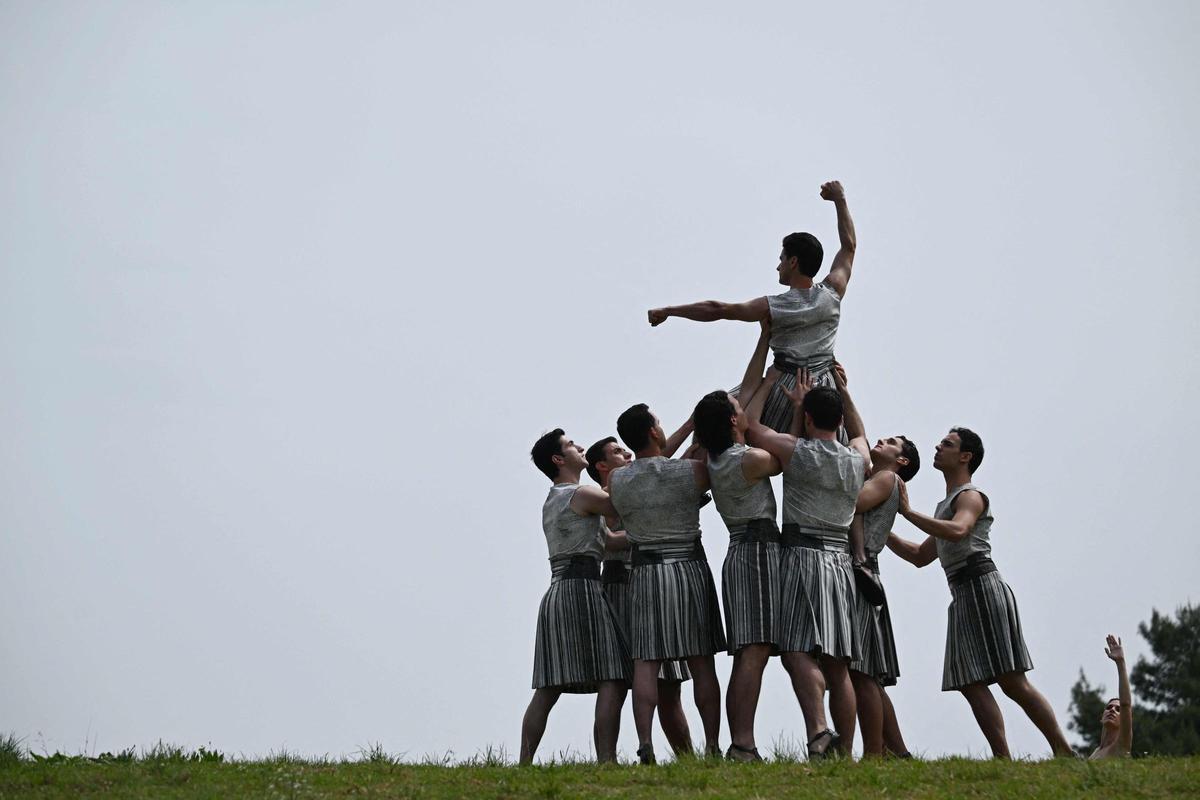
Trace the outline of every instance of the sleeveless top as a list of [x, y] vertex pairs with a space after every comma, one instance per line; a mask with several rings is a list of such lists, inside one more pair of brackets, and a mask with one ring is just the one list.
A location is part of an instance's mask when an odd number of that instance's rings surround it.
[[604, 542], [602, 530], [603, 518], [599, 515], [581, 515], [569, 506], [579, 484], [556, 484], [551, 488], [542, 510], [543, 529], [551, 563], [570, 561], [571, 556], [582, 555], [600, 559], [604, 552]]
[[800, 438], [783, 473], [784, 523], [839, 532], [846, 538], [854, 516], [858, 494], [864, 482], [864, 463], [862, 455], [834, 441], [804, 439]]
[[813, 355], [833, 353], [839, 324], [841, 299], [835, 290], [823, 282], [814, 284], [810, 289], [792, 288], [784, 293], [767, 297], [771, 327], [770, 348], [777, 356], [781, 355], [794, 362], [802, 363]]
[[938, 538], [936, 542], [938, 557], [944, 570], [948, 575], [960, 569], [971, 555], [980, 554], [984, 557], [990, 557], [991, 549], [989, 538], [990, 531], [993, 521], [989, 500], [975, 484], [967, 483], [955, 489], [944, 499], [938, 503], [934, 517], [942, 521], [954, 518], [954, 502], [963, 491], [972, 490], [979, 492], [984, 497], [985, 507], [968, 536], [957, 542], [951, 542]]
[[716, 507], [731, 534], [742, 532], [747, 523], [754, 519], [768, 519], [773, 523], [776, 518], [776, 502], [769, 478], [762, 478], [751, 481], [745, 478], [742, 467], [743, 458], [749, 447], [745, 444], [736, 442], [715, 458], [710, 456], [708, 464], [712, 493]]
[[641, 545], [657, 545], [692, 542], [700, 538], [699, 511], [703, 494], [696, 482], [691, 460], [673, 460], [660, 456], [635, 459], [632, 463], [612, 473], [610, 480], [610, 492], [613, 504], [623, 520], [629, 542]]
[[865, 550], [868, 557], [876, 557], [884, 548], [898, 512], [900, 479], [896, 473], [892, 473], [894, 481], [891, 493], [883, 503], [864, 513], [864, 540]]

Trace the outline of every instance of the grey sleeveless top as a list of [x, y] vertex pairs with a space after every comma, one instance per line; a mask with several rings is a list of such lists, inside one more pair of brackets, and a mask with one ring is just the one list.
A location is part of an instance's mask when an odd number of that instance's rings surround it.
[[864, 541], [866, 554], [870, 557], [875, 557], [885, 548], [889, 533], [892, 529], [899, 506], [899, 493], [900, 480], [898, 475], [892, 473], [894, 481], [891, 493], [884, 502], [864, 514]]
[[955, 489], [944, 499], [937, 504], [935, 518], [942, 520], [953, 519], [955, 499], [964, 491], [971, 490], [980, 492], [984, 499], [985, 508], [967, 537], [957, 542], [951, 542], [938, 538], [936, 542], [938, 557], [945, 572], [949, 575], [961, 568], [970, 556], [978, 553], [990, 557], [991, 547], [989, 539], [990, 529], [993, 522], [989, 499], [974, 483], [967, 483]]
[[776, 518], [776, 502], [769, 478], [763, 478], [750, 481], [745, 478], [742, 467], [743, 458], [749, 447], [743, 443], [735, 443], [715, 458], [710, 457], [708, 463], [712, 493], [716, 507], [731, 534], [742, 532], [749, 521], [755, 519], [768, 519], [774, 522]]
[[600, 515], [580, 515], [569, 506], [579, 484], [554, 484], [542, 508], [543, 527], [551, 563], [569, 560], [571, 556], [584, 555], [599, 559], [604, 555], [604, 543], [602, 531], [603, 519]]
[[783, 522], [805, 527], [835, 530], [846, 536], [853, 520], [858, 494], [864, 482], [864, 463], [861, 455], [835, 441], [802, 439], [798, 441], [791, 458], [783, 472], [784, 497]]
[[771, 326], [770, 347], [775, 354], [784, 356], [792, 361], [801, 362], [816, 354], [833, 354], [839, 323], [841, 297], [823, 282], [814, 284], [810, 289], [793, 288], [782, 294], [767, 297]]
[[642, 545], [655, 545], [692, 542], [700, 537], [699, 510], [703, 493], [697, 485], [691, 460], [673, 460], [659, 456], [636, 459], [627, 466], [613, 472], [610, 479], [610, 492], [613, 504], [625, 524], [626, 533], [631, 543]]

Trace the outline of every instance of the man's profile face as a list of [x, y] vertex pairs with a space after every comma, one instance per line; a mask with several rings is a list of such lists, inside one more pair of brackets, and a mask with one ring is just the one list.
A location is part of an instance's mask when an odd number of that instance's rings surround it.
[[942, 470], [952, 469], [958, 466], [961, 453], [961, 439], [957, 433], [951, 432], [946, 435], [935, 447], [934, 465], [935, 469]]
[[597, 468], [604, 467], [601, 471], [610, 473], [614, 470], [627, 465], [631, 459], [631, 455], [629, 451], [616, 442], [608, 442], [603, 449], [603, 459], [597, 464]]
[[584, 449], [564, 435], [560, 439], [560, 450], [563, 460], [564, 466], [570, 469], [582, 471], [587, 465]]
[[796, 257], [789, 257], [785, 251], [781, 250], [777, 269], [779, 277], [779, 283], [782, 285], [789, 285], [792, 276], [797, 268], [798, 260]]
[[902, 456], [902, 438], [898, 436], [894, 436], [886, 438], [880, 438], [872, 449], [872, 459], [883, 464], [895, 464]]

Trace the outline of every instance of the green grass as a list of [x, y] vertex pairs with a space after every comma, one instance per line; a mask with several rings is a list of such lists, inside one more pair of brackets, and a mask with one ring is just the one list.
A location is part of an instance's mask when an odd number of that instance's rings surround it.
[[524, 768], [507, 765], [504, 751], [491, 748], [453, 766], [451, 756], [426, 756], [423, 763], [404, 763], [375, 744], [361, 750], [356, 760], [305, 759], [284, 751], [258, 761], [236, 761], [210, 750], [189, 751], [161, 743], [138, 754], [134, 749], [92, 757], [30, 754], [16, 737], [0, 735], [0, 798], [271, 798], [281, 800], [308, 798], [675, 798], [818, 798], [832, 800], [867, 797], [911, 798], [1029, 798], [1086, 796], [1090, 798], [1200, 797], [1200, 757], [1139, 759], [1091, 763], [1066, 760], [1006, 763], [966, 759], [808, 764], [786, 760], [756, 765], [731, 764], [712, 760], [690, 760], [649, 768], [632, 765], [600, 766], [582, 761]]

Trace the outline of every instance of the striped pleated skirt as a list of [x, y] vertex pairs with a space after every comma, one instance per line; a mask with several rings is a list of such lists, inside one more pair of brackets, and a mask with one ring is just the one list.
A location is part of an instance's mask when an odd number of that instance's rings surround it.
[[[607, 575], [603, 587], [603, 591], [615, 613], [618, 624], [628, 642], [631, 622], [631, 612], [630, 591], [628, 579], [629, 570], [625, 569], [625, 575], [623, 580], [608, 580]], [[690, 672], [685, 662], [680, 661], [663, 661], [660, 668], [659, 679], [676, 682], [683, 682], [691, 679]]]
[[615, 612], [602, 590], [599, 579], [570, 578], [553, 580], [541, 602], [538, 615], [532, 685], [533, 689], [556, 688], [569, 693], [591, 693], [596, 691], [598, 682], [611, 680], [632, 681], [632, 669], [626, 637], [620, 629]]
[[[770, 388], [760, 418], [762, 424], [780, 432], [788, 432], [791, 425], [793, 413], [793, 405], [783, 389], [794, 390], [796, 383], [795, 369], [788, 370], [787, 366], [777, 363], [776, 368], [781, 370], [779, 377]], [[810, 377], [814, 388], [818, 386], [835, 387], [832, 371], [830, 371], [831, 361], [823, 360], [815, 369]]]
[[883, 686], [895, 685], [900, 674], [890, 613], [886, 598], [882, 606], [874, 606], [860, 594], [856, 597], [853, 625], [858, 647], [859, 657], [850, 663], [850, 669], [873, 677]]
[[630, 632], [632, 658], [642, 660], [668, 660], [709, 655], [727, 649], [716, 590], [707, 560], [683, 560], [661, 564], [641, 564], [633, 567], [630, 584], [631, 615]]
[[850, 554], [789, 545], [781, 550], [781, 594], [779, 636], [779, 651], [784, 652], [804, 652], [854, 660], [859, 656], [853, 626], [856, 597]]
[[1028, 671], [1034, 667], [1025, 643], [1015, 597], [1011, 589], [1003, 580], [998, 572], [991, 572], [951, 586], [952, 601], [948, 610], [948, 622], [942, 691], [953, 691], [972, 684], [995, 682], [997, 677], [1006, 673]]
[[778, 543], [751, 541], [729, 546], [722, 570], [722, 590], [728, 653], [735, 654], [748, 644], [771, 644], [773, 653], [777, 653], [780, 611], [780, 547]]

